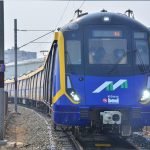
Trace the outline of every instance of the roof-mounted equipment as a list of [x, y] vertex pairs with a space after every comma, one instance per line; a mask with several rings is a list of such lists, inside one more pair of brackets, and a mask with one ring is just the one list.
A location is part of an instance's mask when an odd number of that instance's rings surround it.
[[77, 14], [77, 18], [88, 14], [89, 13], [82, 13], [82, 10], [78, 9], [75, 11], [75, 14]]
[[101, 12], [107, 12], [107, 10], [103, 9], [102, 8]]
[[127, 15], [129, 17], [134, 19], [134, 14], [132, 10], [129, 9], [125, 11], [125, 15]]

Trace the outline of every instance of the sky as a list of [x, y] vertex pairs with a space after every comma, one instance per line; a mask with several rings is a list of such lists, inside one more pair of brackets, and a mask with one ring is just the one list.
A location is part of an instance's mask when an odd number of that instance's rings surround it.
[[[135, 19], [141, 22], [146, 26], [150, 27], [150, 1], [60, 1], [38, 0], [4, 0], [4, 16], [5, 38], [5, 50], [14, 47], [14, 19], [17, 19], [17, 23], [18, 27], [17, 28], [21, 30], [47, 30], [47, 31], [20, 31], [17, 32], [18, 38], [18, 47], [19, 47], [40, 36], [50, 31], [49, 30], [53, 30], [66, 24], [72, 19], [74, 15], [74, 11], [79, 8], [85, 12], [93, 13], [96, 12], [100, 12], [103, 8], [110, 12], [123, 13], [128, 9], [134, 10]], [[49, 50], [52, 42], [53, 34], [49, 34], [49, 35], [43, 38], [38, 40], [37, 42], [50, 42], [48, 43], [33, 43], [21, 48], [21, 50], [29, 51], [33, 51], [38, 53], [38, 57], [42, 57], [41, 50]]]

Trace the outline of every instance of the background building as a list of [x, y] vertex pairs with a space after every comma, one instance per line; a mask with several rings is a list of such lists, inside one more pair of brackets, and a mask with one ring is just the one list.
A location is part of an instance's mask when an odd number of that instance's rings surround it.
[[[20, 61], [32, 59], [36, 59], [37, 57], [37, 53], [36, 52], [32, 52], [22, 51], [18, 50], [17, 55], [17, 60]], [[9, 63], [14, 62], [14, 49], [9, 49], [5, 51], [5, 64]]]
[[[29, 71], [33, 71], [39, 67], [44, 64], [44, 60], [46, 59], [43, 58], [40, 58], [36, 59], [27, 60], [19, 62], [18, 61], [17, 68], [17, 73], [18, 77], [22, 75], [31, 72]], [[15, 74], [14, 67], [14, 63], [15, 62], [6, 64], [5, 79], [10, 79], [14, 78], [14, 72]]]

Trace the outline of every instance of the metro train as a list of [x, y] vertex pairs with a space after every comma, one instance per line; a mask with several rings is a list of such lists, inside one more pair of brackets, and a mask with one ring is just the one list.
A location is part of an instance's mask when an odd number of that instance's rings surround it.
[[[83, 14], [79, 13], [77, 17], [61, 28], [54, 32], [54, 40], [44, 65], [36, 70], [18, 78], [17, 88], [18, 86], [18, 102], [27, 103], [38, 105], [39, 103], [44, 104], [49, 108], [52, 118], [54, 124], [63, 126], [72, 127], [78, 130], [87, 129], [97, 130], [101, 132], [105, 132], [114, 133], [124, 137], [130, 136], [133, 131], [139, 131], [145, 126], [150, 125], [150, 43], [150, 30], [145, 26], [133, 18], [129, 15], [118, 13], [113, 13], [105, 11], [101, 11], [101, 12], [89, 14], [87, 13]], [[14, 86], [15, 88], [14, 79], [5, 81], [5, 89], [8, 93], [10, 98], [14, 97]]]

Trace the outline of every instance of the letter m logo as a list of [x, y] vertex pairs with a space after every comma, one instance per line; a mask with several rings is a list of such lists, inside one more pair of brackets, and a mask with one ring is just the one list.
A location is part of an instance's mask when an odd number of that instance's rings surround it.
[[128, 88], [128, 84], [127, 80], [123, 79], [121, 79], [118, 81], [114, 84], [113, 85], [113, 81], [107, 81], [105, 82], [92, 92], [95, 93], [99, 93], [103, 90], [106, 89], [108, 91], [113, 91], [117, 89], [119, 87], [124, 88]]

